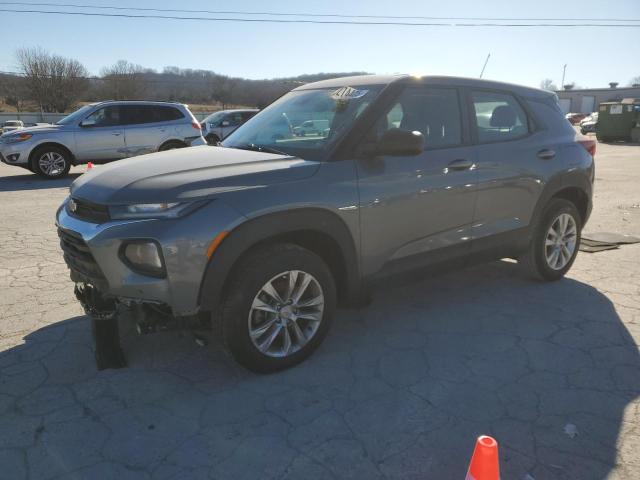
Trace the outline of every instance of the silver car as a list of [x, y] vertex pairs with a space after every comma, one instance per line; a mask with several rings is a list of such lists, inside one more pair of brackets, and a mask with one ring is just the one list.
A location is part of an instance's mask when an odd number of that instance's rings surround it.
[[46, 178], [60, 178], [67, 174], [71, 166], [89, 162], [102, 163], [153, 152], [205, 144], [200, 125], [186, 105], [175, 103], [131, 101], [106, 101], [85, 106], [64, 118], [54, 125], [25, 128], [0, 136], [0, 161], [28, 169]]
[[258, 113], [259, 109], [237, 109], [235, 110], [224, 110], [216, 112], [210, 115], [203, 120], [201, 125], [204, 137], [209, 144], [214, 145], [224, 139], [244, 123]]
[[24, 128], [24, 124], [22, 121], [18, 120], [8, 120], [10, 121], [5, 121], [0, 129], [0, 133], [6, 133], [20, 129]]

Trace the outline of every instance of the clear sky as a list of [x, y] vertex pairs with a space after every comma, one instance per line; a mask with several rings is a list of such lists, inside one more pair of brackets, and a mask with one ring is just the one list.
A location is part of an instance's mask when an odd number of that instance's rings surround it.
[[[488, 52], [491, 57], [485, 73], [486, 78], [537, 86], [543, 78], [552, 78], [557, 85], [561, 82], [563, 64], [568, 63], [565, 83], [573, 82], [583, 87], [604, 87], [613, 80], [626, 85], [632, 77], [640, 76], [640, 28], [480, 28], [285, 24], [179, 21], [151, 19], [69, 17], [0, 12], [0, 70], [16, 70], [15, 49], [26, 46], [42, 46], [51, 52], [78, 59], [95, 75], [102, 67], [123, 59], [155, 69], [169, 65], [187, 68], [208, 69], [224, 74], [252, 78], [284, 77], [305, 73], [348, 71], [478, 76]], [[365, 1], [325, 0], [321, 2], [237, 0], [232, 2], [181, 0], [139, 0], [135, 2], [118, 2], [106, 0], [57, 0], [61, 3], [169, 8], [346, 14], [561, 18], [640, 18], [640, 0], [483, 0], [369, 0]]]

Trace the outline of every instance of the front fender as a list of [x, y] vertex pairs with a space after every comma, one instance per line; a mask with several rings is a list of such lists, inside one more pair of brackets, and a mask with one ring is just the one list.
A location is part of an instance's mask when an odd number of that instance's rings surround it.
[[270, 213], [247, 221], [230, 232], [211, 257], [202, 282], [199, 297], [201, 310], [214, 311], [221, 301], [225, 283], [235, 264], [245, 252], [258, 244], [299, 231], [316, 231], [330, 236], [339, 247], [344, 264], [345, 279], [343, 283], [346, 288], [345, 297], [347, 303], [355, 303], [360, 290], [360, 271], [357, 253], [352, 236], [347, 226], [335, 213], [319, 208], [299, 208], [299, 209]]

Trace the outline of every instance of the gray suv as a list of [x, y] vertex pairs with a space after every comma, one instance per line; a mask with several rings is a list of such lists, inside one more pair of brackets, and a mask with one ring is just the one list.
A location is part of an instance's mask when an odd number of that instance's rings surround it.
[[107, 101], [84, 106], [53, 125], [25, 128], [0, 136], [0, 161], [10, 165], [20, 166], [49, 179], [60, 178], [67, 174], [71, 166], [91, 161], [101, 163], [152, 152], [205, 144], [200, 125], [186, 105], [176, 103], [131, 101]]
[[[311, 354], [326, 336], [337, 304], [354, 306], [366, 301], [369, 286], [400, 272], [442, 264], [461, 265], [475, 259], [516, 258], [533, 277], [550, 281], [564, 277], [577, 255], [582, 228], [591, 214], [595, 141], [579, 138], [564, 117], [554, 93], [503, 83], [452, 77], [360, 76], [306, 84], [283, 96], [238, 129], [217, 147], [198, 147], [120, 162], [79, 177], [71, 186], [70, 195], [56, 214], [64, 256], [76, 285], [76, 295], [92, 318], [100, 367], [124, 364], [118, 343], [117, 318], [122, 311], [131, 311], [142, 332], [171, 325], [212, 326], [234, 357], [251, 371], [268, 372], [292, 366]], [[282, 126], [321, 118], [329, 120], [327, 135], [300, 137]]]

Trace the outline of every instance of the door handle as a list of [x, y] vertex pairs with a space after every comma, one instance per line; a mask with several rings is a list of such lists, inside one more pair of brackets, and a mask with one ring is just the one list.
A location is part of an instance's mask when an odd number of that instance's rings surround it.
[[121, 134], [122, 133], [113, 132], [112, 135], [115, 136], [120, 136]]
[[551, 159], [555, 157], [556, 153], [554, 150], [548, 149], [542, 149], [544, 150], [540, 150], [537, 154], [538, 158], [542, 159], [547, 160]]
[[474, 164], [471, 160], [463, 159], [458, 159], [449, 163], [446, 170], [452, 170], [457, 171], [466, 170], [471, 168], [475, 165]]

